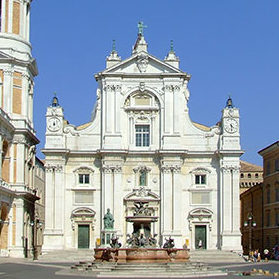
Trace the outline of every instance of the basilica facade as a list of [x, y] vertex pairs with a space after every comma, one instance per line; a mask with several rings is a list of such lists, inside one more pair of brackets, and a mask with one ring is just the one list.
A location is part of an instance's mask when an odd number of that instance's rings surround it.
[[146, 228], [152, 236], [156, 236], [158, 245], [162, 245], [165, 238], [172, 237], [177, 248], [187, 245], [190, 249], [196, 249], [200, 246], [205, 249], [241, 250], [239, 195], [239, 174], [241, 153], [239, 127], [239, 110], [233, 106], [230, 98], [222, 111], [222, 117], [215, 126], [209, 127], [190, 121], [188, 103], [190, 95], [188, 86], [191, 76], [179, 69], [179, 59], [172, 48], [163, 61], [150, 54], [142, 31], [140, 29], [130, 58], [122, 60], [114, 49], [107, 58], [105, 70], [94, 75], [98, 84], [95, 107], [90, 122], [80, 126], [74, 126], [64, 119], [63, 109], [55, 96], [51, 106], [47, 108], [46, 121], [46, 140], [44, 149], [46, 174], [46, 208], [44, 240], [43, 250], [90, 248], [103, 245], [102, 236], [105, 229], [103, 220], [109, 209], [114, 221], [112, 227], [114, 233], [122, 244], [126, 246], [127, 236], [136, 229], [129, 220], [135, 215], [136, 205], [140, 203], [144, 204], [150, 215], [150, 226]]

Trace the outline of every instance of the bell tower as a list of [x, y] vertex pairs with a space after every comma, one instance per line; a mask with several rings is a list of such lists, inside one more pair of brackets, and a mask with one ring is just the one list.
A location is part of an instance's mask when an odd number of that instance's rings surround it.
[[38, 74], [36, 62], [31, 53], [30, 34], [30, 12], [32, 0], [0, 0], [0, 10], [1, 14], [0, 23], [0, 107], [13, 119], [21, 119], [27, 127], [33, 128], [33, 79]]
[[5, 239], [5, 243], [0, 245], [0, 249], [12, 257], [23, 257], [26, 251], [32, 250], [32, 225], [34, 226], [36, 216], [35, 201], [40, 198], [37, 195], [35, 180], [36, 146], [39, 142], [35, 135], [35, 131], [33, 125], [33, 94], [34, 78], [38, 73], [36, 62], [31, 53], [30, 34], [30, 12], [32, 0], [0, 0], [0, 116], [0, 180], [2, 188], [0, 194], [0, 198], [6, 193], [2, 185], [10, 189], [8, 198], [5, 197], [9, 219], [6, 225], [6, 234], [3, 238], [0, 231], [0, 238]]

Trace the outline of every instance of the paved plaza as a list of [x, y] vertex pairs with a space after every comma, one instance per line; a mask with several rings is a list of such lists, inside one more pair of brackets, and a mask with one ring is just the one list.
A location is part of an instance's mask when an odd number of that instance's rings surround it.
[[[21, 279], [34, 278], [47, 279], [52, 278], [61, 279], [72, 278], [70, 279], [81, 278], [112, 278], [112, 275], [96, 275], [80, 271], [71, 272], [71, 266], [82, 260], [87, 261], [92, 260], [90, 249], [83, 251], [67, 251], [60, 253], [44, 255], [37, 261], [30, 259], [0, 258], [0, 279]], [[225, 263], [217, 259], [216, 262], [212, 261], [208, 263], [212, 276], [205, 274], [195, 275], [193, 270], [193, 274], [183, 275], [175, 277], [171, 277], [167, 275], [151, 274], [145, 273], [146, 275], [139, 277], [132, 273], [125, 276], [114, 274], [114, 278], [182, 278], [238, 278], [243, 275], [243, 272], [251, 272], [253, 269], [262, 270], [262, 274], [259, 273], [253, 274], [253, 277], [260, 278], [279, 278], [279, 276], [274, 276], [274, 273], [279, 272], [279, 262], [274, 261], [255, 263], [239, 262]], [[268, 272], [269, 271], [270, 275], [264, 274]], [[247, 278], [252, 277], [248, 275]]]

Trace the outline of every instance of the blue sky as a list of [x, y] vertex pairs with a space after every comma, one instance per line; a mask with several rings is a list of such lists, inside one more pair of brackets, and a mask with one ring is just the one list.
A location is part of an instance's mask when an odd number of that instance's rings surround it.
[[110, 53], [113, 39], [116, 39], [116, 48], [122, 59], [129, 57], [137, 35], [137, 21], [142, 20], [148, 27], [145, 31], [145, 38], [149, 45], [148, 52], [163, 60], [170, 47], [170, 40], [174, 41], [175, 52], [180, 58], [180, 69], [193, 75], [189, 84], [190, 94], [189, 108], [191, 120], [211, 126], [220, 120], [222, 109], [230, 93], [235, 105], [240, 109], [241, 121], [241, 143], [245, 153], [241, 159], [257, 164], [262, 164], [262, 159], [256, 152], [279, 139], [278, 119], [278, 87], [279, 37], [279, 1], [237, 0], [226, 1], [222, 0], [147, 0], [135, 1], [121, 0], [117, 1], [73, 0], [52, 0], [42, 1], [36, 0], [32, 2], [31, 39], [33, 47], [33, 56], [37, 59], [39, 74], [35, 80], [34, 119], [37, 135], [41, 142], [38, 149], [44, 147], [45, 113], [55, 91], [64, 110], [66, 119], [76, 126], [89, 121], [96, 97], [96, 84], [94, 74], [104, 70], [106, 56]]

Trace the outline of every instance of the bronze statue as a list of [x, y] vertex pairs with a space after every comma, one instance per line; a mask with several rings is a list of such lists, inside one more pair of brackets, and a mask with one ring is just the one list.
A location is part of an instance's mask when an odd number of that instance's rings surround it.
[[110, 209], [107, 209], [107, 213], [105, 214], [103, 220], [104, 218], [104, 229], [113, 229], [114, 225], [114, 220], [113, 216], [110, 212]]

